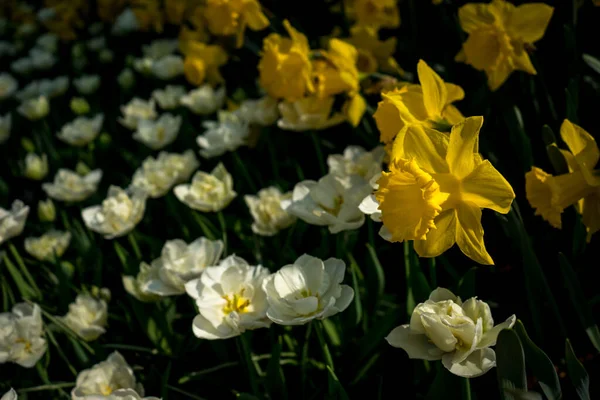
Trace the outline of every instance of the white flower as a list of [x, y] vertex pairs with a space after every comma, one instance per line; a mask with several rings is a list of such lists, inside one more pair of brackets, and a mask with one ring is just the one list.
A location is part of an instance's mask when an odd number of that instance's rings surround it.
[[135, 83], [135, 76], [133, 72], [130, 68], [124, 68], [119, 75], [118, 74], [117, 80], [121, 88], [126, 89], [128, 89], [132, 87]]
[[96, 92], [100, 85], [100, 75], [84, 75], [79, 78], [73, 80], [73, 83], [77, 91], [81, 94], [88, 95]]
[[251, 124], [261, 126], [270, 126], [275, 124], [279, 117], [279, 113], [277, 104], [277, 100], [268, 96], [258, 99], [244, 100], [236, 112], [241, 118]]
[[284, 194], [276, 187], [269, 187], [259, 191], [257, 196], [249, 195], [244, 196], [244, 200], [249, 208], [254, 221], [252, 225], [252, 231], [258, 235], [267, 236], [272, 236], [281, 230], [287, 228], [295, 222], [296, 217], [288, 213], [281, 208], [281, 200], [291, 200], [292, 196], [292, 192], [288, 192]]
[[201, 115], [207, 115], [215, 113], [218, 110], [222, 108], [225, 101], [225, 87], [223, 86], [216, 90], [213, 89], [211, 85], [205, 83], [204, 85], [191, 91], [187, 94], [181, 97], [180, 101], [181, 105], [185, 106], [190, 109], [193, 113]]
[[70, 303], [68, 313], [63, 317], [61, 317], [62, 322], [66, 325], [85, 341], [93, 341], [106, 332], [105, 328], [107, 324], [108, 314], [108, 308], [105, 300], [93, 297], [87, 294], [79, 294], [76, 298], [75, 303]]
[[48, 98], [52, 98], [65, 93], [69, 85], [68, 77], [64, 76], [61, 76], [54, 79], [44, 79], [31, 82], [24, 88], [16, 94], [17, 99], [23, 102], [27, 100], [41, 96], [44, 96]]
[[59, 38], [56, 34], [49, 32], [41, 35], [36, 39], [36, 46], [47, 52], [52, 53], [56, 53], [58, 46]]
[[154, 76], [160, 79], [165, 80], [170, 80], [178, 76], [182, 75], [184, 71], [183, 64], [183, 60], [181, 56], [169, 54], [153, 62], [152, 67], [152, 72]]
[[125, 235], [131, 231], [140, 221], [144, 214], [147, 195], [145, 192], [132, 188], [126, 191], [119, 187], [115, 186], [110, 186], [108, 193], [108, 197], [99, 205], [86, 208], [82, 210], [82, 217], [87, 227], [91, 230], [100, 233], [107, 239], [111, 239]]
[[153, 279], [159, 279], [158, 274], [158, 269], [154, 268], [146, 263], [142, 262], [140, 265], [140, 270], [137, 276], [122, 276], [122, 282], [126, 291], [140, 301], [145, 302], [151, 302], [159, 300], [162, 297], [145, 291], [143, 289], [147, 282]]
[[162, 58], [175, 52], [179, 47], [179, 43], [177, 39], [156, 39], [148, 45], [142, 45], [143, 56], [154, 60]]
[[12, 95], [18, 88], [18, 84], [16, 80], [10, 74], [6, 73], [0, 73], [0, 100], [6, 99]]
[[145, 57], [141, 58], [136, 58], [133, 62], [133, 68], [138, 72], [144, 75], [150, 75], [154, 61], [155, 60], [148, 58]]
[[39, 237], [30, 237], [25, 239], [24, 246], [26, 251], [31, 255], [41, 261], [49, 261], [54, 259], [54, 257], [61, 257], [68, 247], [71, 239], [71, 232], [63, 232], [55, 230], [52, 230]]
[[125, 118], [118, 119], [120, 123], [129, 129], [134, 130], [138, 128], [138, 123], [142, 120], [154, 120], [157, 116], [155, 108], [155, 104], [153, 100], [145, 101], [139, 98], [135, 97], [126, 105], [121, 107], [121, 111]]
[[152, 98], [156, 100], [161, 108], [165, 110], [175, 109], [179, 106], [181, 97], [185, 95], [185, 88], [182, 86], [168, 85], [163, 89], [157, 89], [152, 92]]
[[10, 136], [10, 134], [12, 123], [11, 115], [12, 114], [8, 113], [4, 116], [0, 116], [0, 144], [4, 143]]
[[122, 36], [139, 29], [140, 25], [132, 9], [128, 7], [119, 14], [112, 25], [111, 32], [114, 35]]
[[242, 258], [233, 255], [226, 258], [217, 266], [208, 267], [200, 277], [187, 283], [185, 287], [188, 295], [195, 299], [199, 314], [194, 318], [192, 327], [195, 335], [200, 338], [207, 339], [225, 339], [237, 336], [248, 330], [268, 327], [271, 323], [266, 316], [267, 310], [266, 297], [263, 288], [263, 283], [269, 274], [268, 270], [261, 266], [251, 266]]
[[174, 141], [178, 135], [182, 120], [181, 116], [174, 116], [169, 113], [164, 113], [156, 121], [144, 119], [140, 120], [138, 124], [137, 129], [133, 136], [134, 139], [144, 144], [151, 149], [156, 150], [163, 148]]
[[[143, 395], [143, 388], [141, 384], [137, 383], [132, 369], [127, 363], [123, 356], [119, 352], [115, 351], [109, 355], [107, 359], [93, 366], [92, 368], [81, 371], [78, 375], [76, 381], [76, 385], [71, 394], [73, 400], [85, 400], [104, 399], [120, 389], [132, 389]], [[97, 397], [92, 396], [97, 395]]]
[[27, 75], [31, 73], [33, 71], [34, 67], [31, 59], [27, 57], [23, 57], [11, 63], [11, 70], [16, 73], [20, 75]]
[[[379, 210], [379, 204], [374, 194], [371, 193], [364, 198], [359, 205], [359, 210], [365, 214], [365, 215], [369, 215], [372, 220], [376, 222], [381, 222], [381, 210]], [[388, 241], [392, 241], [392, 236], [388, 229], [385, 225], [382, 225], [379, 231], [379, 236]], [[381, 172], [376, 174], [370, 179], [369, 184], [375, 192], [378, 188], [377, 182], [381, 176]]]
[[15, 390], [11, 388], [10, 390], [3, 395], [0, 399], [1, 400], [17, 400], [18, 398], [17, 394]]
[[105, 48], [106, 48], [106, 38], [103, 36], [99, 36], [89, 39], [87, 42], [87, 47], [91, 50], [97, 52]]
[[91, 171], [87, 175], [82, 176], [73, 171], [66, 169], [59, 169], [54, 178], [53, 183], [45, 183], [41, 186], [48, 196], [56, 200], [68, 202], [76, 202], [83, 201], [96, 192], [99, 182], [102, 177], [102, 171], [98, 169]]
[[91, 395], [83, 397], [78, 398], [78, 400], [162, 400], [156, 397], [143, 397], [138, 394], [135, 390], [131, 389], [119, 389], [106, 396], [104, 395]]
[[201, 147], [200, 154], [206, 158], [210, 158], [221, 155], [228, 151], [234, 151], [240, 146], [245, 144], [247, 138], [250, 133], [248, 123], [235, 113], [223, 111], [219, 111], [218, 116], [219, 121], [206, 121], [202, 123], [206, 130], [203, 134], [197, 137], [197, 144]]
[[12, 312], [0, 313], [0, 364], [7, 362], [13, 362], [23, 367], [30, 368], [37, 363], [47, 350], [47, 345], [46, 341], [43, 337], [43, 324], [40, 307], [36, 304], [20, 303], [13, 307]]
[[0, 244], [1, 244], [11, 238], [21, 234], [24, 228], [29, 212], [29, 206], [25, 206], [21, 200], [15, 200], [12, 204], [10, 211], [0, 207]]
[[201, 171], [196, 172], [192, 179], [191, 184], [182, 184], [175, 187], [174, 192], [178, 199], [193, 209], [205, 212], [218, 212], [227, 206], [237, 195], [233, 188], [233, 181], [231, 176], [225, 168], [223, 164], [219, 163], [209, 174], [205, 172]]
[[495, 351], [488, 347], [495, 345], [499, 333], [504, 329], [512, 328], [517, 318], [513, 315], [504, 322], [495, 326], [488, 305], [474, 297], [462, 303], [460, 299], [447, 289], [438, 288], [431, 293], [428, 300], [416, 306], [411, 317], [410, 324], [402, 325], [394, 329], [386, 338], [390, 345], [404, 349], [411, 359], [442, 360], [443, 365], [451, 372], [456, 375], [469, 378], [482, 375], [495, 366], [496, 362]]
[[99, 134], [103, 124], [104, 116], [101, 112], [92, 118], [87, 118], [82, 116], [78, 117], [69, 123], [65, 124], [57, 134], [58, 139], [73, 146], [82, 147], [93, 141]]
[[18, 107], [17, 111], [26, 118], [30, 120], [38, 120], [46, 116], [49, 112], [49, 104], [48, 100], [46, 96], [38, 96], [40, 97], [30, 99], [25, 101]]
[[302, 181], [294, 187], [292, 199], [282, 201], [282, 208], [289, 213], [296, 216], [306, 222], [315, 225], [328, 226], [331, 233], [336, 233], [346, 230], [356, 229], [363, 225], [365, 218], [363, 213], [359, 210], [358, 206], [361, 202], [371, 191], [370, 185], [357, 175], [349, 176], [344, 178], [328, 174], [317, 182], [310, 180]]
[[42, 154], [42, 156], [38, 156], [37, 154], [33, 153], [27, 153], [24, 162], [24, 176], [32, 180], [40, 180], [44, 179], [48, 172], [48, 163], [46, 154]]
[[314, 319], [324, 319], [334, 315], [346, 309], [354, 297], [354, 291], [350, 286], [340, 284], [344, 278], [346, 266], [342, 259], [330, 258], [324, 261], [304, 253], [292, 264], [286, 265], [266, 279], [263, 286], [266, 293], [269, 306], [267, 313], [268, 318], [274, 322], [283, 325], [302, 325]]
[[201, 237], [188, 245], [182, 240], [177, 239], [166, 242], [161, 253], [161, 257], [153, 261], [151, 265], [152, 272], [148, 272], [148, 278], [141, 288], [144, 293], [162, 296], [171, 296], [185, 293], [185, 284], [190, 281], [199, 277], [205, 271], [207, 267], [216, 265], [221, 256], [224, 246], [223, 242], [219, 240], [214, 241]]
[[182, 154], [161, 152], [157, 158], [149, 157], [144, 160], [141, 167], [136, 170], [133, 177], [131, 186], [138, 188], [147, 192], [148, 196], [152, 198], [156, 198], [164, 196], [174, 185], [187, 181], [193, 172], [198, 168], [199, 164], [192, 150], [189, 150]]
[[342, 154], [330, 155], [327, 159], [327, 163], [329, 167], [329, 173], [342, 177], [352, 175], [357, 175], [369, 181], [376, 175], [381, 173], [382, 167], [382, 163], [385, 152], [383, 146], [377, 146], [372, 151], [368, 152], [363, 148], [359, 146], [348, 146]]
[[343, 122], [347, 119], [341, 112], [332, 112], [334, 98], [330, 97], [319, 99], [312, 97], [304, 97], [292, 103], [285, 101], [280, 102], [278, 106], [281, 117], [276, 124], [282, 129], [296, 131], [318, 130], [325, 129]]
[[34, 47], [29, 52], [29, 59], [30, 59], [34, 69], [41, 70], [45, 70], [51, 68], [55, 64], [57, 60], [55, 56], [51, 53], [43, 49], [38, 48]]

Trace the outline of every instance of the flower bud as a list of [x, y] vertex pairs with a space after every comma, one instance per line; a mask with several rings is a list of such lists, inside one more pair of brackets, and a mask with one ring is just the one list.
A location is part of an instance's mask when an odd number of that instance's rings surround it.
[[25, 165], [24, 174], [28, 179], [37, 180], [42, 180], [47, 175], [48, 171], [48, 164], [47, 157], [44, 153], [41, 157], [34, 153], [28, 153], [25, 159]]
[[88, 113], [90, 111], [90, 107], [88, 102], [83, 98], [79, 97], [76, 97], [72, 98], [70, 103], [70, 107], [74, 114], [81, 115]]
[[51, 222], [55, 220], [56, 216], [56, 210], [54, 204], [51, 199], [43, 200], [39, 201], [38, 206], [38, 218], [43, 222]]

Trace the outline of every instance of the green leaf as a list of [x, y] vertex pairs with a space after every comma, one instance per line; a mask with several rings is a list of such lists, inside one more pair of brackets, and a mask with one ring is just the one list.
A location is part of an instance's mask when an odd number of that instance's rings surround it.
[[504, 329], [499, 334], [495, 351], [496, 353], [497, 375], [502, 397], [504, 399], [511, 399], [512, 396], [506, 394], [504, 389], [510, 389], [527, 390], [527, 385], [525, 363], [525, 357], [522, 345], [516, 332], [512, 330]]
[[509, 140], [512, 146], [516, 149], [515, 151], [523, 172], [526, 172], [530, 170], [533, 164], [533, 158], [530, 140], [525, 131], [523, 124], [523, 120], [520, 109], [516, 106], [511, 107], [513, 108], [507, 109], [503, 112], [504, 119], [508, 128], [509, 134]]
[[566, 339], [565, 346], [565, 350], [567, 369], [569, 377], [578, 395], [579, 399], [584, 400], [590, 400], [591, 398], [589, 392], [589, 376], [583, 365], [581, 363], [577, 358], [570, 343], [569, 339]]
[[356, 270], [359, 268], [354, 258], [351, 253], [348, 253], [347, 256], [350, 261], [350, 269], [352, 277], [352, 281], [354, 292], [354, 298], [353, 302], [355, 315], [355, 325], [357, 326], [361, 323], [363, 313], [362, 309], [361, 294], [361, 287], [358, 280]]
[[281, 355], [282, 341], [281, 337], [276, 337], [277, 343], [273, 345], [273, 348], [271, 353], [271, 357], [268, 363], [266, 371], [266, 378], [265, 382], [272, 399], [287, 399], [287, 393], [284, 373], [280, 363]]
[[585, 63], [597, 73], [600, 74], [600, 60], [588, 54], [583, 54], [583, 59]]
[[457, 294], [461, 296], [461, 298], [465, 299], [470, 298], [476, 296], [475, 288], [476, 278], [476, 273], [477, 267], [473, 267], [468, 270], [459, 282], [458, 287]]
[[374, 324], [358, 342], [355, 352], [357, 361], [361, 363], [366, 357], [370, 357], [374, 351], [383, 341], [384, 337], [388, 335], [394, 327], [398, 325], [398, 321], [400, 314], [399, 310], [397, 308], [389, 309], [384, 316], [374, 320]]
[[457, 400], [462, 399], [460, 382], [461, 378], [451, 373], [445, 368], [438, 364], [435, 377], [425, 397], [425, 400], [435, 400], [439, 399], [450, 400]]
[[328, 390], [330, 398], [334, 399], [345, 400], [350, 400], [346, 392], [343, 387], [339, 381], [332, 368], [328, 364], [327, 369], [329, 373], [328, 378]]
[[408, 315], [410, 316], [417, 303], [424, 301], [429, 297], [431, 290], [426, 278], [421, 269], [418, 257], [416, 255], [412, 247], [412, 243], [405, 241], [404, 244], [404, 254], [405, 270], [407, 286], [407, 299], [406, 310]]
[[369, 244], [366, 244], [368, 251], [376, 273], [377, 281], [377, 297], [375, 301], [377, 303], [383, 294], [385, 287], [385, 274], [382, 267], [375, 250], [373, 246]]

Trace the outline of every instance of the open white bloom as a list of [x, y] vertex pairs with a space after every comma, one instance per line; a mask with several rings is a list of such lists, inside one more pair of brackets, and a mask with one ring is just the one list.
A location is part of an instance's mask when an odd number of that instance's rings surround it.
[[233, 181], [231, 176], [225, 168], [223, 164], [219, 163], [209, 174], [203, 171], [199, 171], [195, 173], [190, 184], [182, 184], [175, 187], [174, 192], [178, 199], [193, 209], [205, 212], [218, 212], [227, 206], [237, 195], [233, 188]]
[[168, 85], [163, 89], [157, 89], [152, 92], [152, 98], [155, 99], [160, 107], [165, 110], [175, 109], [180, 105], [180, 101], [181, 97], [185, 95], [185, 87], [178, 85]]
[[129, 129], [134, 130], [138, 128], [138, 123], [142, 120], [154, 120], [157, 116], [154, 100], [145, 101], [139, 98], [135, 97], [129, 103], [124, 106], [121, 106], [121, 111], [125, 117], [118, 120], [120, 123]]
[[[78, 375], [76, 381], [76, 385], [71, 394], [73, 400], [79, 400], [104, 399], [120, 389], [132, 389], [143, 395], [143, 388], [141, 384], [137, 383], [133, 370], [127, 363], [123, 356], [119, 352], [115, 351], [109, 355], [107, 359], [93, 366], [92, 368], [81, 371]], [[95, 398], [93, 395], [101, 396]]]
[[276, 124], [282, 129], [294, 131], [321, 130], [344, 122], [346, 118], [342, 113], [338, 112], [331, 113], [334, 101], [334, 97], [330, 97], [323, 99], [315, 100], [309, 97], [304, 97], [292, 103], [285, 101], [280, 102], [278, 106], [281, 117]]
[[39, 36], [36, 40], [36, 47], [40, 48], [48, 52], [52, 53], [56, 53], [58, 47], [59, 37], [55, 33], [48, 32]]
[[12, 123], [11, 115], [12, 114], [8, 113], [4, 116], [0, 116], [0, 144], [4, 143], [10, 136], [10, 134]]
[[99, 182], [102, 177], [102, 171], [98, 169], [91, 171], [87, 175], [82, 176], [73, 171], [66, 169], [59, 169], [54, 178], [53, 183], [43, 183], [42, 188], [48, 196], [56, 200], [68, 202], [76, 202], [83, 201], [96, 192]]
[[10, 74], [6, 73], [0, 73], [0, 100], [6, 99], [12, 95], [18, 88], [18, 84], [16, 80]]
[[385, 152], [383, 146], [377, 146], [372, 151], [368, 152], [363, 148], [359, 146], [348, 146], [342, 154], [330, 155], [327, 159], [327, 163], [329, 167], [329, 173], [342, 177], [352, 175], [357, 175], [369, 181], [376, 175], [381, 173], [382, 167], [382, 163]]
[[38, 96], [40, 97], [30, 99], [25, 101], [18, 107], [17, 111], [26, 118], [30, 120], [38, 120], [46, 116], [49, 112], [49, 103], [47, 97], [43, 96]]
[[99, 205], [93, 206], [83, 209], [82, 216], [84, 222], [89, 229], [103, 235], [105, 239], [111, 239], [125, 235], [131, 231], [141, 220], [144, 214], [147, 195], [144, 191], [139, 190], [135, 188], [131, 188], [126, 191], [119, 187], [115, 186], [110, 186], [108, 193], [108, 197]]
[[17, 394], [15, 390], [11, 388], [10, 390], [3, 395], [0, 399], [1, 400], [17, 400], [18, 398]]
[[32, 81], [15, 95], [17, 99], [23, 102], [27, 100], [41, 96], [44, 96], [48, 98], [53, 98], [65, 93], [69, 86], [69, 79], [65, 76], [60, 76], [54, 79], [44, 79]]
[[225, 101], [225, 87], [223, 86], [216, 90], [209, 84], [205, 84], [200, 87], [189, 92], [180, 98], [180, 104], [186, 107], [196, 114], [203, 115], [207, 115], [215, 113], [218, 110], [222, 108]]
[[30, 210], [29, 206], [25, 206], [21, 200], [15, 200], [12, 204], [10, 211], [0, 207], [0, 244], [1, 244], [11, 238], [21, 234], [23, 230]]
[[79, 294], [76, 298], [75, 302], [70, 304], [68, 313], [61, 318], [64, 323], [80, 337], [86, 341], [93, 341], [106, 332], [105, 328], [107, 324], [108, 316], [108, 308], [105, 300], [93, 297], [87, 294]]
[[269, 96], [266, 96], [260, 99], [256, 99], [244, 100], [236, 111], [237, 114], [243, 119], [252, 125], [265, 126], [270, 126], [275, 124], [279, 117], [279, 113], [277, 104], [277, 100]]
[[[379, 208], [379, 203], [373, 193], [371, 193], [364, 198], [359, 205], [359, 210], [365, 214], [365, 215], [369, 215], [372, 220], [376, 222], [381, 222], [381, 211]], [[379, 236], [388, 241], [392, 242], [392, 236], [390, 232], [386, 226], [382, 225], [379, 231]], [[381, 172], [376, 174], [370, 179], [369, 184], [375, 192], [378, 188], [377, 182], [381, 176]]]
[[218, 116], [218, 121], [206, 121], [202, 123], [206, 130], [203, 134], [197, 137], [197, 144], [201, 147], [200, 154], [206, 158], [210, 158], [221, 155], [228, 151], [234, 151], [240, 146], [245, 144], [250, 131], [247, 122], [235, 113], [224, 111], [219, 111]]
[[31, 255], [40, 261], [53, 260], [55, 256], [57, 257], [61, 257], [68, 247], [71, 239], [71, 232], [63, 232], [55, 230], [52, 230], [39, 237], [30, 237], [25, 239], [24, 246], [26, 251]]
[[177, 39], [166, 39], [157, 39], [153, 41], [148, 45], [142, 45], [143, 56], [154, 60], [162, 58], [175, 52], [179, 47], [179, 43]]
[[267, 269], [261, 266], [251, 266], [242, 258], [233, 255], [224, 259], [216, 266], [208, 267], [200, 277], [187, 283], [185, 287], [188, 295], [195, 299], [199, 314], [194, 318], [192, 328], [195, 335], [200, 338], [207, 339], [225, 339], [237, 336], [248, 330], [268, 327], [271, 323], [266, 315], [268, 306], [263, 288], [263, 284], [269, 273]]
[[140, 301], [145, 302], [153, 302], [158, 300], [162, 297], [145, 291], [143, 290], [147, 282], [154, 279], [159, 279], [158, 274], [158, 269], [154, 268], [146, 263], [142, 262], [140, 265], [140, 270], [136, 276], [122, 276], [122, 282], [124, 287], [127, 292]]
[[34, 47], [29, 52], [29, 59], [30, 59], [34, 69], [41, 70], [45, 70], [49, 69], [56, 64], [57, 58], [51, 53], [45, 50], [40, 48]]
[[317, 181], [305, 180], [295, 185], [293, 192], [292, 199], [282, 201], [282, 208], [289, 213], [296, 216], [309, 224], [324, 226], [328, 226], [330, 233], [336, 233], [346, 230], [356, 229], [363, 225], [365, 218], [358, 206], [361, 202], [371, 191], [370, 185], [357, 175], [342, 177], [329, 174]]
[[117, 17], [112, 25], [111, 32], [113, 35], [122, 36], [139, 29], [140, 25], [132, 9], [128, 7], [121, 12]]
[[13, 362], [23, 367], [30, 368], [37, 363], [47, 350], [47, 345], [46, 341], [43, 337], [43, 324], [40, 307], [36, 304], [20, 303], [12, 307], [12, 312], [0, 313], [0, 364], [8, 362]]
[[24, 176], [32, 180], [40, 180], [44, 179], [48, 172], [48, 163], [46, 154], [42, 154], [42, 156], [38, 156], [37, 154], [33, 153], [27, 153], [24, 162]]
[[71, 145], [81, 147], [86, 145], [95, 139], [100, 132], [104, 120], [104, 116], [101, 112], [92, 118], [88, 118], [81, 116], [76, 118], [69, 123], [65, 124], [57, 134], [57, 137], [62, 141]]
[[152, 63], [152, 72], [154, 76], [160, 79], [165, 80], [170, 80], [175, 78], [183, 74], [184, 70], [184, 66], [183, 59], [180, 55], [175, 55], [169, 54], [157, 60]]
[[119, 389], [108, 395], [90, 395], [78, 398], [78, 400], [162, 400], [156, 397], [143, 397], [134, 390], [132, 389]]
[[84, 75], [72, 81], [77, 91], [81, 94], [88, 95], [96, 92], [100, 85], [100, 75]]
[[182, 120], [181, 116], [174, 116], [169, 113], [163, 113], [157, 121], [143, 119], [139, 121], [136, 132], [134, 133], [133, 138], [138, 141], [141, 142], [151, 149], [156, 150], [163, 148], [174, 141], [178, 135]]
[[489, 347], [495, 345], [499, 333], [504, 329], [512, 328], [516, 320], [514, 314], [504, 322], [495, 326], [489, 306], [484, 302], [473, 297], [464, 302], [447, 289], [438, 288], [431, 293], [428, 300], [416, 306], [411, 317], [410, 324], [402, 325], [394, 329], [386, 338], [390, 345], [404, 349], [411, 359], [442, 360], [442, 365], [455, 375], [469, 378], [480, 376], [496, 365], [496, 358], [494, 350]]
[[144, 160], [141, 167], [136, 170], [133, 177], [131, 185], [147, 192], [148, 196], [152, 198], [156, 198], [164, 196], [174, 185], [187, 181], [193, 172], [198, 168], [199, 164], [192, 150], [189, 150], [182, 154], [161, 152], [157, 158], [149, 157]]
[[251, 227], [253, 232], [259, 235], [266, 236], [272, 236], [278, 233], [279, 231], [288, 227], [296, 221], [296, 217], [283, 210], [280, 203], [285, 200], [291, 200], [292, 196], [292, 192], [283, 193], [276, 187], [269, 187], [260, 190], [256, 196], [252, 195], [245, 195], [244, 199], [249, 209], [254, 221]]
[[346, 285], [342, 285], [346, 268], [345, 264], [341, 259], [331, 258], [324, 261], [304, 253], [292, 264], [286, 265], [266, 279], [263, 286], [266, 293], [269, 306], [267, 313], [267, 317], [274, 322], [283, 325], [302, 325], [314, 319], [324, 319], [345, 310], [354, 298], [354, 292], [352, 288]]

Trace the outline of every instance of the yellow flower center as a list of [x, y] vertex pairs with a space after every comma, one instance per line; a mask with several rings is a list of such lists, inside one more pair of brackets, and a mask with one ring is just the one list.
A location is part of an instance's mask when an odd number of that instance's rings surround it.
[[344, 204], [344, 200], [342, 196], [336, 196], [333, 200], [334, 204], [333, 207], [328, 207], [322, 204], [319, 204], [324, 210], [333, 215], [337, 216], [340, 211], [343, 204]]
[[248, 312], [250, 304], [250, 299], [245, 298], [244, 296], [245, 289], [243, 289], [238, 293], [234, 293], [233, 295], [229, 295], [221, 296], [228, 302], [223, 309], [224, 314], [229, 314], [233, 312], [236, 312], [240, 314]]
[[19, 338], [17, 339], [16, 339], [15, 343], [23, 344], [25, 345], [24, 350], [29, 353], [32, 351], [32, 345], [30, 341], [24, 338]]
[[110, 385], [106, 384], [101, 384], [100, 387], [100, 391], [102, 395], [107, 396], [113, 393], [113, 389]]

